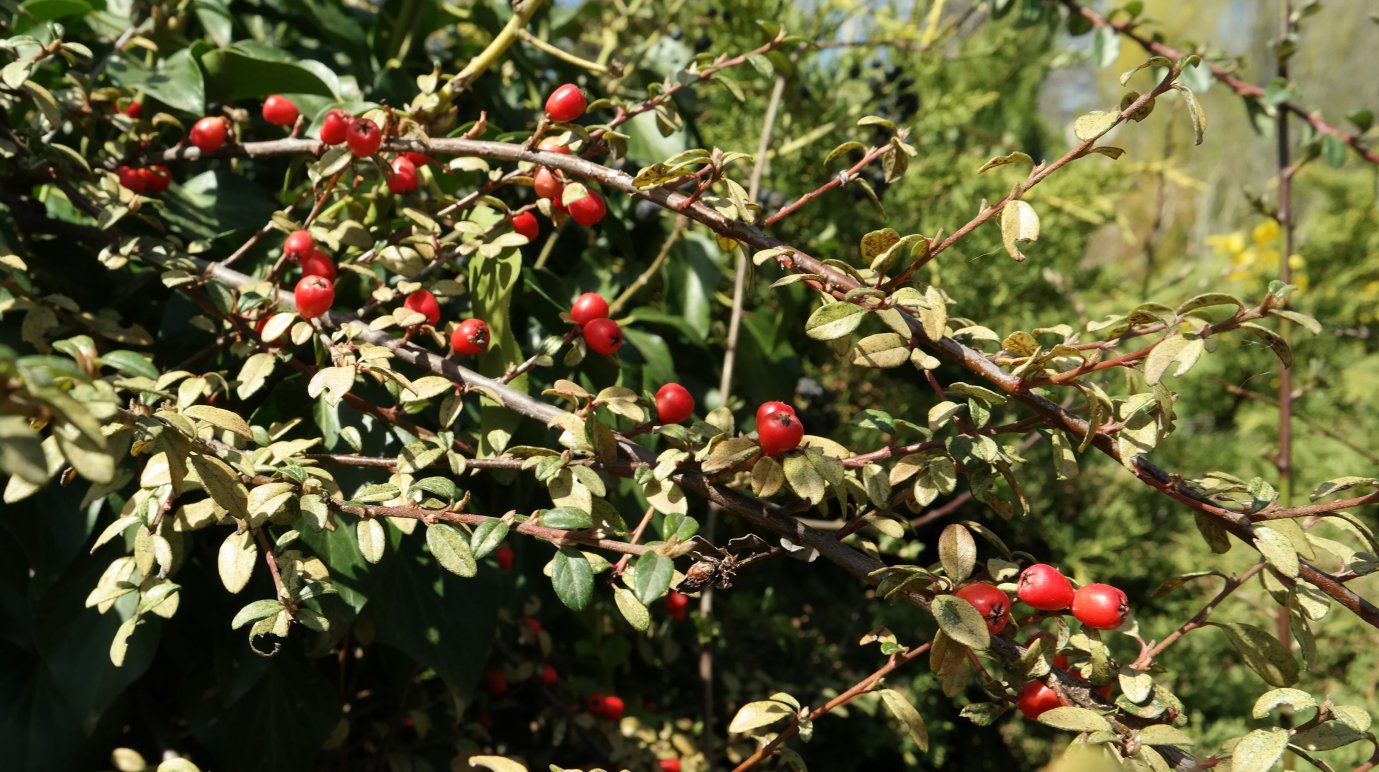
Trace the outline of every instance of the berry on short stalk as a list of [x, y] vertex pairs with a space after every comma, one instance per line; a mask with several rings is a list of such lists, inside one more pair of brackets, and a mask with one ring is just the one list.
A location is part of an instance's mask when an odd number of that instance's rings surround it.
[[692, 396], [683, 386], [677, 383], [667, 383], [658, 390], [655, 397], [659, 422], [666, 424], [677, 424], [689, 418], [693, 413], [695, 406], [695, 402]]
[[490, 333], [487, 325], [483, 320], [471, 318], [462, 322], [456, 327], [451, 336], [451, 347], [454, 352], [466, 356], [480, 354], [486, 350], [490, 341]]
[[559, 203], [564, 186], [558, 175], [549, 168], [543, 166], [538, 169], [533, 178], [533, 186], [536, 193], [539, 197], [550, 199], [554, 203]]
[[337, 275], [336, 263], [326, 254], [318, 249], [313, 248], [301, 261], [303, 276], [314, 275], [323, 277], [333, 281]]
[[382, 132], [374, 121], [364, 118], [359, 118], [352, 121], [348, 127], [345, 140], [349, 147], [352, 154], [358, 157], [369, 157], [376, 153], [382, 142]]
[[544, 108], [549, 119], [556, 122], [570, 122], [580, 117], [584, 112], [587, 105], [587, 99], [579, 87], [573, 84], [567, 83], [559, 87], [550, 94]]
[[299, 315], [305, 319], [313, 319], [321, 316], [327, 312], [333, 304], [334, 298], [334, 291], [330, 281], [323, 277], [314, 275], [306, 275], [298, 282], [294, 290], [294, 297]]
[[434, 327], [440, 320], [440, 308], [435, 296], [430, 291], [422, 289], [409, 294], [404, 301], [404, 307], [425, 316], [428, 324]]
[[567, 204], [567, 208], [572, 219], [582, 226], [588, 227], [600, 221], [606, 215], [606, 205], [602, 197], [594, 191], [587, 191], [586, 195]]
[[319, 135], [321, 141], [329, 145], [338, 145], [345, 142], [352, 117], [342, 109], [332, 108], [323, 117]]
[[1047, 611], [1059, 611], [1067, 608], [1073, 603], [1074, 591], [1069, 580], [1054, 567], [1046, 564], [1038, 563], [1025, 568], [1019, 576], [1017, 593], [1020, 600], [1036, 609]]
[[289, 126], [296, 122], [299, 115], [298, 107], [289, 99], [279, 94], [275, 94], [268, 97], [265, 101], [262, 108], [262, 116], [269, 124], [281, 126]]
[[1094, 629], [1111, 630], [1120, 627], [1125, 621], [1130, 611], [1127, 595], [1121, 590], [1111, 585], [1095, 583], [1082, 586], [1076, 590], [1071, 606], [1073, 614], [1083, 624]]
[[760, 445], [763, 453], [768, 456], [777, 456], [795, 449], [801, 442], [804, 432], [803, 425], [791, 407], [779, 402], [768, 402], [759, 407], [757, 414], [757, 430]]
[[514, 231], [526, 238], [530, 242], [534, 242], [539, 234], [539, 224], [536, 218], [531, 211], [517, 213], [511, 217], [511, 223]]
[[588, 347], [596, 353], [608, 355], [614, 354], [622, 347], [624, 340], [620, 325], [608, 318], [599, 318], [592, 320], [583, 326], [583, 334]]
[[315, 240], [307, 230], [296, 230], [288, 236], [284, 243], [283, 251], [285, 256], [295, 261], [311, 253], [315, 247]]
[[419, 177], [416, 165], [408, 157], [400, 156], [392, 160], [390, 167], [391, 171], [386, 176], [387, 185], [391, 193], [399, 195], [415, 191], [419, 184]]
[[1062, 706], [1061, 702], [1056, 693], [1041, 681], [1032, 681], [1024, 687], [1017, 699], [1017, 705], [1026, 719], [1035, 720], [1046, 711]]
[[587, 292], [580, 295], [574, 302], [571, 309], [571, 318], [582, 327], [594, 320], [607, 318], [609, 313], [609, 306], [606, 300], [596, 293]]
[[224, 117], [204, 117], [196, 122], [189, 133], [189, 141], [204, 153], [211, 153], [223, 146], [228, 136], [228, 123]]

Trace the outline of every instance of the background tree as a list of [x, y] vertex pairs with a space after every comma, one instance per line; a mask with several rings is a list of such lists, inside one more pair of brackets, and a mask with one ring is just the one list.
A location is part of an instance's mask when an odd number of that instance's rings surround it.
[[[1082, 5], [1048, 0], [903, 3], [612, 2], [608, 3], [81, 2], [0, 0], [6, 22], [0, 108], [0, 468], [7, 476], [0, 519], [0, 745], [13, 768], [492, 768], [1031, 768], [1055, 759], [1066, 768], [1373, 766], [1374, 605], [1373, 469], [1376, 259], [1372, 83], [1351, 83], [1373, 41], [1364, 3]], [[1017, 580], [1030, 563], [1053, 563], [1085, 590], [1070, 616]], [[1125, 590], [1134, 615], [1116, 626], [1085, 610], [1098, 582]]]

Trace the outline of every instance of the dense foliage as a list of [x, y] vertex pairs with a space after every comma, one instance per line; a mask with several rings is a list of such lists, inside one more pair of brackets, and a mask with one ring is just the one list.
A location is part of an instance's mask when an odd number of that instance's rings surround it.
[[[1282, 2], [1284, 36], [1264, 63], [1160, 42], [1139, 1], [1099, 10], [1051, 0], [901, 3], [620, 0], [581, 3], [385, 0], [0, 0], [0, 608], [0, 758], [12, 769], [685, 769], [1012, 769], [1055, 763], [1066, 769], [1372, 765], [1378, 547], [1373, 522], [1379, 281], [1372, 115], [1350, 103], [1347, 123], [1304, 107], [1307, 31], [1347, 26], [1346, 14]], [[1263, 178], [1231, 160], [1244, 150], [1276, 160]], [[1099, 86], [1091, 105], [1066, 79], [1075, 74]]]

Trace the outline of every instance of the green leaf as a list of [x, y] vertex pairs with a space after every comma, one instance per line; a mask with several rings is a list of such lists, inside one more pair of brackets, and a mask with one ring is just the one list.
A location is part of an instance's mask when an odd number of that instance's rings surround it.
[[356, 536], [360, 552], [369, 563], [377, 563], [382, 559], [387, 543], [387, 535], [385, 527], [379, 519], [373, 518], [367, 518], [358, 522], [356, 526]]
[[563, 548], [553, 557], [550, 567], [550, 574], [554, 591], [561, 602], [572, 610], [581, 611], [589, 605], [593, 592], [593, 571], [588, 559], [578, 550], [571, 548]]
[[1196, 364], [1205, 350], [1205, 340], [1201, 338], [1185, 338], [1180, 335], [1173, 334], [1159, 342], [1145, 359], [1144, 372], [1147, 382], [1151, 384], [1158, 384], [1171, 365], [1177, 365], [1173, 372], [1174, 377], [1181, 377]]
[[940, 560], [946, 574], [954, 583], [961, 583], [971, 575], [976, 562], [977, 552], [975, 542], [969, 530], [961, 524], [953, 523], [945, 527], [940, 536], [938, 546]]
[[482, 522], [474, 528], [471, 538], [471, 550], [475, 559], [482, 559], [495, 550], [502, 543], [509, 531], [509, 527], [507, 523], [499, 519], [490, 519]]
[[637, 598], [643, 606], [648, 606], [664, 594], [673, 578], [674, 565], [670, 558], [650, 550], [638, 557], [635, 563], [635, 584], [634, 589]]
[[1281, 574], [1290, 578], [1297, 578], [1300, 568], [1299, 557], [1289, 537], [1277, 530], [1262, 525], [1255, 528], [1255, 545], [1271, 566]]
[[1322, 326], [1318, 320], [1306, 314], [1287, 309], [1270, 308], [1269, 315], [1289, 320], [1301, 326], [1314, 334], [1321, 334], [1323, 330]]
[[443, 568], [458, 576], [466, 578], [475, 576], [477, 572], [476, 557], [472, 554], [468, 539], [462, 529], [447, 523], [437, 523], [427, 527], [426, 540], [429, 548]]
[[966, 601], [949, 594], [935, 596], [931, 605], [931, 611], [943, 632], [954, 641], [976, 650], [985, 650], [990, 644], [990, 634], [985, 621], [975, 607]]
[[1118, 112], [1094, 111], [1077, 118], [1074, 122], [1074, 134], [1078, 140], [1085, 141], [1097, 138], [1105, 134], [1119, 122], [1119, 116]]
[[1261, 340], [1275, 353], [1284, 367], [1292, 367], [1292, 354], [1291, 349], [1287, 341], [1275, 332], [1252, 322], [1245, 322], [1241, 327]]
[[280, 601], [272, 599], [265, 599], [252, 602], [240, 609], [231, 622], [231, 629], [238, 629], [249, 623], [275, 615], [284, 608]]
[[905, 364], [910, 358], [911, 350], [906, 339], [897, 333], [881, 333], [867, 336], [859, 340], [851, 356], [853, 365], [878, 368], [893, 368]]
[[1038, 718], [1038, 722], [1052, 727], [1069, 731], [1086, 732], [1111, 731], [1112, 727], [1105, 717], [1090, 709], [1070, 706], [1061, 706], [1049, 710], [1041, 714]]
[[1243, 623], [1213, 623], [1225, 632], [1231, 644], [1241, 656], [1247, 666], [1259, 675], [1266, 683], [1276, 687], [1290, 686], [1298, 680], [1299, 670], [1297, 663], [1277, 639], [1261, 628]]
[[815, 310], [806, 322], [805, 334], [814, 339], [824, 341], [834, 340], [851, 334], [859, 325], [868, 312], [864, 309], [851, 303], [835, 302], [823, 306]]
[[731, 733], [744, 733], [770, 725], [795, 714], [795, 709], [784, 703], [773, 700], [762, 700], [748, 703], [740, 708], [730, 723], [728, 730]]
[[577, 508], [565, 506], [543, 511], [540, 516], [541, 525], [548, 528], [567, 530], [587, 529], [593, 527], [593, 519], [589, 513]]
[[218, 428], [226, 430], [238, 435], [253, 443], [254, 437], [252, 430], [246, 421], [237, 414], [225, 409], [207, 405], [193, 405], [181, 412], [187, 416], [210, 424]]
[[1174, 84], [1173, 88], [1177, 89], [1183, 96], [1192, 125], [1194, 134], [1194, 145], [1201, 145], [1203, 141], [1206, 127], [1206, 117], [1192, 90], [1179, 84]]
[[827, 494], [827, 487], [824, 479], [815, 466], [809, 459], [807, 454], [793, 453], [785, 457], [783, 465], [785, 478], [790, 487], [797, 495], [815, 505], [821, 502]]
[[215, 502], [236, 518], [248, 520], [248, 493], [238, 474], [219, 458], [202, 454], [193, 454], [188, 459], [206, 491]]
[[258, 556], [258, 550], [252, 532], [246, 530], [232, 532], [222, 543], [218, 555], [218, 569], [221, 580], [226, 589], [232, 593], [239, 593], [249, 581]]
[[1231, 763], [1232, 772], [1269, 772], [1282, 756], [1289, 741], [1289, 734], [1285, 729], [1257, 729], [1244, 736], [1234, 747]]
[[929, 748], [929, 739], [926, 725], [919, 713], [904, 695], [894, 689], [882, 689], [877, 692], [883, 703], [894, 716], [901, 721], [921, 752], [927, 752]]
[[1309, 693], [1293, 688], [1277, 688], [1269, 691], [1257, 698], [1252, 709], [1252, 716], [1257, 719], [1262, 719], [1281, 705], [1288, 705], [1292, 711], [1306, 710], [1317, 706], [1316, 700]]
[[1000, 223], [1003, 243], [1008, 254], [1017, 261], [1023, 261], [1026, 257], [1019, 249], [1019, 243], [1037, 241], [1040, 235], [1040, 220], [1038, 214], [1030, 204], [1021, 200], [1015, 200], [1008, 203], [1002, 211]]
[[622, 587], [614, 587], [613, 592], [615, 604], [624, 618], [636, 630], [643, 633], [650, 628], [650, 615], [648, 609], [637, 598], [632, 592]]
[[245, 43], [239, 43], [228, 48], [210, 49], [202, 55], [200, 61], [205, 70], [205, 99], [218, 102], [242, 99], [262, 98], [274, 93], [305, 94], [334, 97], [331, 87], [312, 69], [286, 60], [285, 55], [276, 53], [264, 46]]
[[162, 61], [158, 71], [148, 69], [132, 55], [123, 54], [110, 58], [107, 70], [116, 83], [132, 91], [143, 91], [174, 110], [199, 117], [206, 113], [207, 95], [201, 69], [192, 57], [192, 49], [186, 47]]
[[145, 356], [129, 350], [113, 350], [99, 357], [97, 361], [102, 365], [111, 367], [126, 375], [147, 377], [156, 380], [160, 374], [159, 370]]

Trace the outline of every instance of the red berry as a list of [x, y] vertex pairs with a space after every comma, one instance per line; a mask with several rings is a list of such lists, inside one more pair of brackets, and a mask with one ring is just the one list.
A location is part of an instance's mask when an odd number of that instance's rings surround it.
[[1022, 571], [1019, 577], [1017, 594], [1020, 600], [1036, 609], [1047, 611], [1057, 611], [1068, 608], [1073, 601], [1074, 591], [1068, 579], [1055, 568], [1046, 564], [1039, 563], [1031, 565]]
[[792, 410], [776, 410], [768, 412], [764, 421], [760, 417], [763, 409], [759, 408], [757, 430], [762, 452], [769, 456], [777, 456], [792, 450], [798, 446], [804, 434], [803, 425]]
[[140, 101], [136, 100], [132, 100], [121, 112], [131, 118], [136, 119], [140, 117], [142, 105]]
[[692, 396], [684, 387], [677, 383], [669, 383], [662, 386], [657, 392], [655, 397], [659, 421], [664, 424], [673, 424], [682, 422], [692, 415], [695, 407], [695, 402]]
[[292, 259], [299, 259], [303, 256], [310, 254], [315, 249], [315, 240], [307, 230], [296, 230], [285, 240], [283, 249], [284, 255]]
[[568, 145], [562, 143], [559, 137], [547, 137], [540, 142], [539, 149], [546, 152], [551, 152], [570, 155], [572, 151]]
[[160, 165], [149, 166], [138, 170], [145, 183], [145, 188], [149, 193], [156, 194], [164, 192], [170, 185], [172, 181], [171, 174], [167, 167]]
[[993, 585], [986, 583], [973, 583], [965, 586], [954, 592], [955, 596], [966, 601], [976, 609], [986, 622], [989, 632], [994, 634], [1003, 630], [1010, 618], [1010, 601], [1006, 594]]
[[1128, 599], [1125, 593], [1118, 588], [1105, 584], [1095, 583], [1086, 585], [1077, 589], [1071, 604], [1073, 615], [1087, 627], [1103, 630], [1116, 629], [1124, 623], [1130, 611]]
[[321, 276], [333, 281], [337, 275], [336, 265], [332, 259], [322, 251], [313, 248], [301, 261], [302, 271], [304, 276], [314, 275]]
[[507, 571], [511, 569], [514, 561], [515, 553], [513, 549], [506, 545], [500, 545], [495, 551], [495, 557], [501, 570]]
[[540, 621], [533, 617], [528, 616], [523, 618], [522, 622], [534, 634], [539, 633], [542, 628]]
[[549, 119], [556, 122], [567, 122], [575, 120], [583, 114], [587, 105], [587, 101], [583, 93], [576, 85], [567, 83], [559, 87], [550, 94], [544, 108]]
[[377, 152], [382, 142], [382, 133], [376, 123], [369, 119], [359, 118], [349, 123], [345, 139], [353, 155], [357, 157], [368, 157]]
[[429, 291], [423, 289], [409, 294], [404, 302], [404, 307], [424, 315], [431, 326], [435, 326], [440, 320], [440, 308], [434, 295]]
[[278, 94], [273, 94], [266, 99], [262, 107], [262, 117], [270, 124], [280, 126], [290, 126], [298, 120], [299, 112], [297, 107], [290, 99]]
[[147, 181], [139, 169], [135, 169], [128, 166], [121, 166], [116, 170], [120, 185], [133, 191], [138, 194], [142, 194], [145, 190], [147, 186]]
[[303, 319], [313, 319], [321, 316], [328, 311], [333, 304], [334, 298], [334, 291], [330, 281], [324, 277], [313, 275], [307, 275], [302, 278], [295, 287], [294, 296], [297, 307], [298, 313]]
[[592, 693], [586, 700], [586, 705], [589, 711], [597, 715], [601, 715], [604, 709], [606, 697], [600, 693]]
[[319, 136], [321, 141], [329, 145], [337, 145], [346, 141], [347, 132], [352, 118], [347, 112], [338, 108], [333, 108], [327, 112], [323, 118]]
[[592, 319], [588, 324], [584, 325], [583, 334], [588, 347], [597, 353], [608, 355], [614, 354], [620, 349], [624, 342], [623, 336], [620, 326], [609, 318]]
[[557, 174], [547, 167], [542, 166], [538, 169], [534, 176], [533, 185], [536, 194], [540, 197], [549, 199], [553, 202], [559, 202], [564, 186]]
[[495, 695], [504, 695], [508, 690], [508, 684], [502, 673], [495, 671], [490, 671], [486, 677], [486, 682], [488, 690]]
[[399, 156], [390, 163], [391, 171], [387, 176], [387, 184], [390, 191], [395, 195], [399, 195], [415, 191], [418, 187], [419, 179], [416, 165], [408, 158], [404, 156]]
[[1056, 693], [1041, 681], [1032, 681], [1024, 687], [1017, 699], [1017, 705], [1026, 719], [1035, 720], [1043, 713], [1054, 708], [1060, 707], [1061, 703]]
[[676, 621], [682, 621], [686, 618], [687, 610], [690, 600], [689, 596], [672, 590], [667, 597], [667, 608], [672, 617]]
[[778, 401], [768, 401], [759, 406], [756, 416], [757, 423], [760, 424], [768, 420], [771, 416], [781, 412], [787, 413], [793, 416], [795, 415], [795, 411], [793, 407], [786, 403]]
[[676, 758], [658, 759], [658, 765], [661, 771], [662, 772], [681, 772], [681, 761]]
[[559, 679], [558, 673], [554, 667], [549, 664], [545, 664], [542, 669], [540, 676], [540, 682], [543, 686], [550, 687], [555, 685]]
[[612, 720], [617, 720], [622, 717], [624, 709], [624, 701], [620, 697], [613, 695], [603, 696], [601, 707], [598, 711], [592, 711], [604, 718]]
[[595, 192], [589, 190], [585, 196], [569, 203], [567, 208], [572, 219], [579, 224], [586, 227], [593, 225], [603, 218], [606, 213], [606, 206], [601, 196]]
[[404, 151], [401, 156], [412, 162], [418, 169], [433, 162], [435, 160], [422, 153], [414, 151]]
[[453, 332], [451, 338], [451, 347], [457, 353], [463, 355], [476, 355], [486, 350], [490, 341], [489, 329], [483, 320], [470, 318], [460, 323]]
[[587, 292], [580, 295], [574, 302], [571, 309], [571, 318], [582, 327], [595, 319], [607, 319], [609, 311], [609, 305], [599, 294]]
[[515, 231], [526, 238], [530, 242], [534, 242], [539, 234], [539, 224], [533, 213], [529, 212], [522, 212], [512, 216], [511, 223]]
[[225, 143], [228, 133], [228, 123], [224, 117], [205, 117], [196, 122], [189, 133], [190, 142], [204, 153], [210, 153], [220, 148]]

